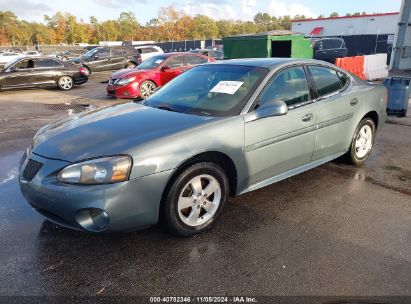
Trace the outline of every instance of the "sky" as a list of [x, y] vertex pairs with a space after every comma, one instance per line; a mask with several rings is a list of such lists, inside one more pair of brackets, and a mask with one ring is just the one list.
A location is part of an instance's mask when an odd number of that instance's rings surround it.
[[200, 0], [70, 0], [0, 0], [0, 11], [11, 10], [21, 19], [32, 21], [43, 21], [45, 14], [51, 15], [58, 11], [69, 12], [81, 19], [88, 21], [90, 16], [96, 16], [98, 20], [117, 19], [122, 11], [134, 11], [138, 21], [142, 24], [157, 16], [159, 8], [163, 6], [173, 6], [189, 15], [203, 14], [216, 19], [230, 19], [251, 20], [257, 12], [266, 12], [276, 16], [289, 15], [293, 16], [298, 14], [313, 17], [323, 14], [327, 16], [336, 10], [341, 16], [347, 13], [361, 12], [374, 13], [395, 12], [400, 10], [401, 0], [306, 0]]

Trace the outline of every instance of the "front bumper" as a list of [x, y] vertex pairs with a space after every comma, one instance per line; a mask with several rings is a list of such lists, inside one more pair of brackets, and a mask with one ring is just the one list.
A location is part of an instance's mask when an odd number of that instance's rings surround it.
[[[69, 228], [91, 232], [108, 232], [129, 231], [153, 225], [158, 222], [159, 207], [163, 191], [169, 177], [170, 172], [162, 172], [126, 182], [104, 185], [71, 185], [58, 182], [56, 176], [59, 171], [70, 163], [64, 161], [48, 159], [32, 153], [28, 158], [44, 164], [30, 182], [23, 178], [24, 164], [20, 165], [19, 172], [19, 181], [22, 194], [34, 209], [49, 220], [58, 224]], [[93, 226], [93, 222], [84, 225], [84, 218], [85, 210], [103, 210], [108, 217], [108, 224], [102, 228]], [[94, 221], [91, 217], [88, 221]]]
[[112, 85], [108, 85], [107, 88], [107, 94], [111, 96], [114, 96], [121, 99], [126, 99], [130, 98], [134, 99], [140, 97], [139, 86], [140, 85], [136, 82], [122, 86]]

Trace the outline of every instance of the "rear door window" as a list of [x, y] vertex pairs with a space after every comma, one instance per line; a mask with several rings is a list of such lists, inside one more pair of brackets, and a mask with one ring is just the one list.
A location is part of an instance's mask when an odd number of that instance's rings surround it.
[[127, 54], [126, 50], [120, 48], [118, 49], [114, 48], [111, 53], [112, 55], [110, 56], [115, 57], [125, 57]]
[[62, 65], [58, 62], [52, 59], [38, 59], [40, 60], [36, 60], [36, 68], [50, 68], [61, 67]]
[[167, 66], [171, 68], [171, 69], [180, 67], [184, 66], [184, 61], [183, 56], [177, 56], [172, 58], [165, 63], [165, 66]]
[[317, 66], [309, 66], [310, 71], [312, 75], [317, 91], [319, 97], [326, 96], [340, 91], [343, 87], [342, 83], [339, 76], [335, 70], [329, 68]]
[[200, 64], [207, 63], [209, 59], [197, 56], [184, 56], [185, 58], [185, 65], [190, 66], [195, 66]]
[[110, 57], [110, 53], [109, 49], [102, 49], [98, 50], [98, 51], [96, 55], [98, 56], [98, 60], [104, 59], [108, 59]]

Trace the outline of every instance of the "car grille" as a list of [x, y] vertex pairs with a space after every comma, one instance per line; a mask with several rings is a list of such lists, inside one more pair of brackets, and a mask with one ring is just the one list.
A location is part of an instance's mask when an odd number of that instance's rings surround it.
[[109, 85], [114, 85], [115, 83], [118, 79], [110, 79], [109, 81]]
[[27, 180], [27, 181], [31, 181], [35, 176], [41, 168], [43, 164], [34, 160], [30, 159], [29, 160], [23, 172], [23, 178]]

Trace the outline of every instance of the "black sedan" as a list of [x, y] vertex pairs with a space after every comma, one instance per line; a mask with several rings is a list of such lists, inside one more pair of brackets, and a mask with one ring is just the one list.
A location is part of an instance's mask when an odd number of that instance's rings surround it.
[[76, 65], [53, 58], [43, 57], [32, 58], [28, 57], [22, 57], [24, 58], [19, 58], [7, 64], [0, 73], [0, 90], [8, 89], [37, 87], [54, 87], [56, 86], [62, 90], [68, 90], [72, 89], [74, 85], [80, 85], [88, 81], [85, 69]]

